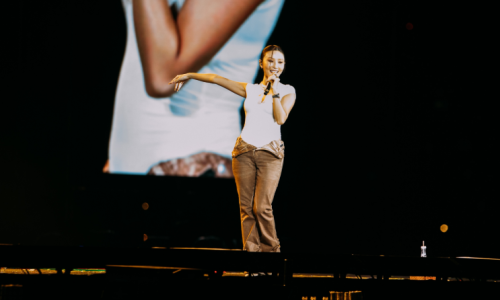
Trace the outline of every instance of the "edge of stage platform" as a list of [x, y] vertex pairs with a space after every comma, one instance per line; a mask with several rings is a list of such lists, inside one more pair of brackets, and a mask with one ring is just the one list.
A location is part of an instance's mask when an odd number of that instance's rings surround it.
[[170, 268], [174, 269], [218, 271], [246, 271], [257, 270], [261, 272], [286, 272], [290, 274], [297, 273], [334, 274], [333, 278], [338, 279], [346, 278], [344, 274], [353, 274], [374, 275], [378, 278], [388, 278], [393, 275], [403, 276], [435, 276], [437, 280], [449, 278], [474, 278], [474, 280], [484, 280], [489, 279], [500, 280], [500, 258], [489, 258], [464, 256], [454, 257], [416, 257], [327, 253], [259, 253], [243, 251], [239, 249], [176, 247], [130, 248], [68, 247], [43, 246], [0, 245], [0, 267], [15, 268], [57, 268], [61, 269], [76, 268], [103, 268], [114, 266], [126, 267], [141, 266]]

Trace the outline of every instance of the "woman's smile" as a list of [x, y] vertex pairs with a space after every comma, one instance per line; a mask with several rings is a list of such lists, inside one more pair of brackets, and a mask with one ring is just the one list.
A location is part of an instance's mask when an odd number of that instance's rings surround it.
[[285, 62], [284, 59], [284, 54], [279, 51], [270, 51], [265, 54], [264, 58], [261, 62], [263, 67], [267, 72], [265, 72], [266, 77], [269, 77], [275, 74], [279, 76], [283, 70]]

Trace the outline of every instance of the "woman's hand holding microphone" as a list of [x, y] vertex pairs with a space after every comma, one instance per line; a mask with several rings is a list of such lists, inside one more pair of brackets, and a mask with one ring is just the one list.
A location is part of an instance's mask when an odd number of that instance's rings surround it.
[[279, 86], [280, 80], [277, 73], [274, 73], [273, 75], [268, 78], [267, 77], [267, 82], [270, 82], [271, 84], [271, 88], [270, 92], [272, 96], [273, 95], [279, 94]]

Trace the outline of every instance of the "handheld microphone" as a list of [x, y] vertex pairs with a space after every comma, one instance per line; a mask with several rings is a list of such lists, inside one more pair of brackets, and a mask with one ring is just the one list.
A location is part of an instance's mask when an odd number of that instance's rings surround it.
[[269, 82], [264, 92], [264, 95], [267, 95], [269, 93], [271, 86], [271, 82]]
[[[264, 95], [267, 95], [269, 92], [271, 88], [271, 82], [270, 80], [264, 92]], [[276, 77], [278, 77], [277, 74]]]

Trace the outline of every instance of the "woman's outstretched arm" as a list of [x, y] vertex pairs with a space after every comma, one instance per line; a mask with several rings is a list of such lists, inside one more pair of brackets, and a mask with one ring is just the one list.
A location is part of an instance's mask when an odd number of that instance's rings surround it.
[[184, 84], [188, 79], [193, 79], [204, 82], [217, 84], [242, 97], [246, 98], [246, 87], [247, 83], [233, 81], [223, 77], [216, 74], [207, 74], [189, 73], [185, 73], [187, 74], [178, 75], [173, 79], [171, 80], [169, 84], [174, 84], [174, 91], [177, 92]]
[[167, 97], [174, 93], [173, 85], [168, 85], [169, 81], [177, 74], [182, 74], [188, 71], [197, 71], [206, 64], [222, 47], [263, 0], [247, 0], [243, 1], [225, 0], [212, 1], [200, 0], [187, 0], [181, 9], [175, 21], [166, 0], [133, 0], [133, 6], [135, 31], [142, 64], [147, 93], [152, 97]]

